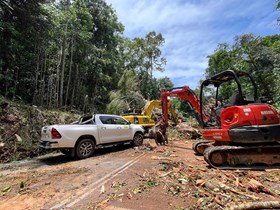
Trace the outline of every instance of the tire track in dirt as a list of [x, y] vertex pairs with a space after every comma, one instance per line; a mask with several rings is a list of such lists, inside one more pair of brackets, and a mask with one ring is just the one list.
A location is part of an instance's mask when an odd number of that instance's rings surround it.
[[88, 186], [82, 191], [81, 195], [74, 196], [70, 198], [63, 200], [49, 208], [50, 209], [54, 210], [55, 209], [70, 208], [77, 204], [94, 192], [96, 190], [106, 183], [132, 166], [145, 156], [145, 153], [143, 153], [125, 164], [121, 166], [109, 173], [105, 176], [98, 180], [94, 182]]

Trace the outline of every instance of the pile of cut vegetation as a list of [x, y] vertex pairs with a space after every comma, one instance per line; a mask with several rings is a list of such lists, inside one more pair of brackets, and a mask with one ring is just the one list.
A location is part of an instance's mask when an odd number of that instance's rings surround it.
[[0, 98], [0, 163], [4, 163], [25, 158], [37, 156], [46, 152], [39, 149], [39, 144], [41, 128], [46, 125], [55, 124], [63, 124], [72, 122], [78, 119], [80, 113], [74, 112], [76, 113], [65, 112], [57, 110], [56, 111], [39, 108], [35, 106], [30, 106], [17, 102], [9, 101], [3, 98]]

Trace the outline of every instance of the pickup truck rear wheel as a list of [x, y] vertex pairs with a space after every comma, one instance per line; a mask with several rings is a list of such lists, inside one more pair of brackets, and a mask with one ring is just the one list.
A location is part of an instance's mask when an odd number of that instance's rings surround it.
[[136, 133], [134, 136], [133, 140], [132, 141], [133, 146], [139, 146], [143, 144], [143, 135], [140, 133]]
[[93, 140], [89, 139], [82, 139], [77, 145], [75, 149], [76, 150], [76, 154], [79, 159], [84, 159], [89, 157], [94, 153], [95, 147], [95, 142], [94, 144]]

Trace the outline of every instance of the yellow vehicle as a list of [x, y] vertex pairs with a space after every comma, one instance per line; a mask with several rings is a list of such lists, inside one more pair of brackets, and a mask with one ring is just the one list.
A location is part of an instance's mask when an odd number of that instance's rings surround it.
[[155, 121], [148, 116], [144, 116], [135, 114], [131, 114], [127, 115], [123, 115], [123, 118], [127, 119], [129, 121], [134, 124], [139, 124], [143, 126], [145, 130], [145, 133], [147, 133], [151, 127], [153, 127], [155, 125]]
[[[159, 109], [161, 113], [161, 107], [162, 105], [161, 100], [150, 100], [152, 101], [148, 101], [143, 109], [141, 113], [141, 115], [149, 116], [151, 118], [156, 118], [154, 111], [155, 109]], [[169, 112], [171, 115], [171, 117], [175, 124], [176, 122], [177, 124], [177, 116], [176, 112], [172, 109], [170, 102], [168, 105]]]
[[[133, 113], [123, 115], [123, 118], [127, 119], [129, 121], [134, 124], [139, 124], [143, 126], [145, 130], [146, 134], [154, 125], [155, 127], [156, 122], [161, 118], [161, 114], [155, 113], [155, 109], [159, 109], [159, 112], [161, 113], [161, 100], [150, 100], [152, 101], [148, 101], [142, 111], [141, 114]], [[171, 108], [170, 104], [169, 103], [169, 112], [171, 113], [172, 117], [176, 124], [177, 118], [175, 111]]]

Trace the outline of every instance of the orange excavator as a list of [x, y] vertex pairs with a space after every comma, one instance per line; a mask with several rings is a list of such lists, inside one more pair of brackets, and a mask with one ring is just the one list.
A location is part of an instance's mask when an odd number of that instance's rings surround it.
[[[200, 90], [200, 98], [187, 86], [161, 90], [161, 96], [163, 117], [159, 132], [162, 137], [167, 139], [166, 130], [168, 126], [168, 102], [170, 97], [177, 97], [188, 103], [202, 129], [203, 140], [197, 140], [193, 145], [193, 150], [198, 154], [203, 155], [205, 160], [211, 167], [225, 169], [243, 169], [275, 168], [280, 166], [280, 132], [279, 115], [274, 107], [265, 101], [257, 102], [257, 90], [256, 85], [251, 75], [245, 72], [237, 71], [227, 70], [209, 78], [202, 82]], [[219, 91], [221, 87], [225, 87], [229, 84], [233, 85], [238, 90], [229, 100], [226, 104], [219, 100], [220, 96]], [[209, 113], [203, 103], [208, 96], [204, 93], [211, 87], [215, 92], [214, 100], [215, 102]], [[244, 94], [248, 89], [248, 80], [251, 84], [253, 96], [249, 97]], [[242, 89], [245, 84], [246, 88]]]

